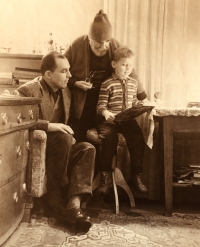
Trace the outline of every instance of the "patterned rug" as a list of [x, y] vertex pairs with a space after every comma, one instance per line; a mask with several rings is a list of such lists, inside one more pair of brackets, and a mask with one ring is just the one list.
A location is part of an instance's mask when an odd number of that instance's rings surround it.
[[200, 247], [200, 216], [199, 209], [197, 213], [174, 213], [172, 217], [167, 217], [163, 215], [163, 210], [154, 206], [152, 212], [149, 207], [148, 210], [143, 209], [123, 210], [117, 216], [114, 211], [106, 210], [89, 210], [93, 225], [88, 233], [83, 235], [75, 235], [74, 230], [59, 222], [52, 218], [42, 217], [41, 219], [31, 220], [31, 223], [22, 222], [12, 236], [2, 247], [79, 247], [93, 247], [97, 246], [108, 247], [167, 247]]
[[137, 234], [132, 230], [127, 229], [124, 227], [118, 225], [112, 224], [111, 225], [109, 221], [103, 221], [99, 224], [94, 224], [88, 233], [84, 235], [76, 236], [68, 236], [65, 242], [63, 242], [62, 247], [85, 246], [110, 246], [108, 247], [114, 246], [127, 247], [129, 246], [134, 247], [150, 247], [148, 246], [155, 247], [162, 247], [163, 245], [158, 244], [154, 242], [150, 241], [148, 237], [138, 234]]

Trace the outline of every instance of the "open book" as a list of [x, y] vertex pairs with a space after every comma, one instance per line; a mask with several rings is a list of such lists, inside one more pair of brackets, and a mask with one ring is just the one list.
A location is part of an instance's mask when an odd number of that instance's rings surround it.
[[151, 102], [146, 102], [142, 105], [144, 106], [134, 106], [123, 111], [115, 115], [115, 117], [114, 122], [119, 123], [123, 122], [128, 121], [137, 117], [141, 115], [146, 112], [150, 111], [157, 105]]

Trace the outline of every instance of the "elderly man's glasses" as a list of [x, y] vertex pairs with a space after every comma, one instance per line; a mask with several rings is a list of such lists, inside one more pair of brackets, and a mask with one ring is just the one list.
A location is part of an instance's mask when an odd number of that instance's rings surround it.
[[[89, 77], [85, 79], [85, 81], [90, 83], [93, 85], [93, 83], [91, 81], [91, 80], [96, 74], [101, 73], [105, 73], [105, 71], [92, 71], [89, 73]], [[91, 88], [95, 88], [95, 86], [91, 86], [93, 87]]]

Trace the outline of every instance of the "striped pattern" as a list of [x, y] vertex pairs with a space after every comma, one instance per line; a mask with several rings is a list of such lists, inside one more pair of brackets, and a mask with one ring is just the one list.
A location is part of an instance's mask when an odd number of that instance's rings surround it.
[[141, 83], [138, 83], [138, 81], [134, 79], [129, 77], [125, 80], [123, 80], [119, 78], [114, 74], [112, 76], [102, 83], [99, 95], [99, 99], [97, 105], [97, 112], [100, 116], [103, 110], [108, 110], [111, 112], [116, 114], [128, 108], [129, 108], [138, 101], [137, 96], [139, 94], [143, 92], [145, 92]]

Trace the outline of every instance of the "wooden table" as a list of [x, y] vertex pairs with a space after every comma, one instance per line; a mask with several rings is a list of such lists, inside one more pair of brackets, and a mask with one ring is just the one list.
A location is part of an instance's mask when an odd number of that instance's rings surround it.
[[173, 173], [173, 134], [176, 132], [195, 132], [200, 131], [200, 116], [195, 117], [193, 116], [189, 117], [183, 116], [167, 116], [163, 117], [163, 137], [164, 159], [164, 173], [165, 195], [165, 202], [166, 216], [172, 216], [173, 206], [172, 208], [173, 198], [173, 185], [172, 181]]
[[161, 133], [162, 133], [163, 137], [164, 164], [164, 174], [165, 206], [165, 212], [166, 216], [172, 216], [173, 208], [173, 151], [173, 137], [174, 133], [179, 132], [200, 132], [200, 108], [188, 108], [182, 109], [154, 109], [153, 115], [156, 116], [162, 117], [163, 125]]

